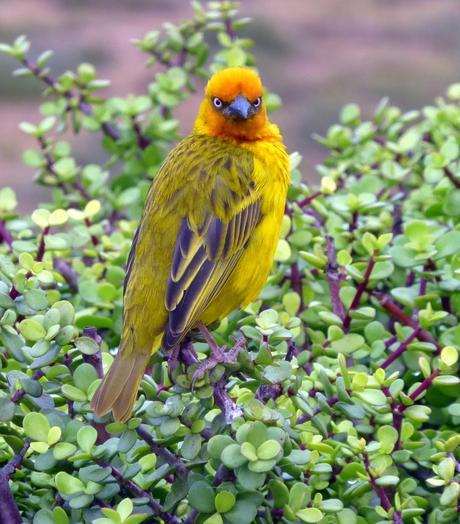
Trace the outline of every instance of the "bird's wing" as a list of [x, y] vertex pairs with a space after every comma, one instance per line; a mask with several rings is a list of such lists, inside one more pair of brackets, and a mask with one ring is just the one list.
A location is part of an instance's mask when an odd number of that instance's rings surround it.
[[222, 288], [232, 273], [253, 231], [260, 219], [260, 201], [256, 200], [234, 214], [227, 223], [211, 214], [207, 216], [203, 225], [199, 228], [194, 228], [186, 217], [182, 221], [175, 247], [165, 300], [166, 307], [169, 312], [169, 318], [162, 344], [166, 349], [174, 346], [198, 320], [202, 313]]

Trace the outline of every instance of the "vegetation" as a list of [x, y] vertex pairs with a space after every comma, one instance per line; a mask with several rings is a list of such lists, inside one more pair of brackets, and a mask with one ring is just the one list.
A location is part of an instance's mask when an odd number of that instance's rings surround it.
[[[17, 75], [32, 75], [44, 83], [48, 97], [40, 108], [44, 118], [39, 124], [21, 123], [22, 130], [36, 138], [38, 148], [24, 152], [24, 162], [36, 170], [36, 182], [52, 188], [50, 201], [27, 217], [16, 213], [16, 196], [8, 187], [0, 190], [0, 522], [131, 524], [145, 522], [226, 524], [265, 523], [458, 523], [460, 486], [460, 415], [458, 366], [460, 297], [460, 83], [432, 105], [407, 114], [383, 100], [370, 120], [363, 120], [357, 105], [344, 106], [339, 120], [320, 141], [330, 152], [318, 169], [322, 186], [314, 189], [302, 181], [299, 155], [291, 154], [293, 180], [273, 272], [259, 300], [244, 311], [237, 311], [213, 330], [216, 340], [231, 351], [237, 337], [245, 335], [246, 345], [192, 386], [191, 375], [209, 349], [199, 338], [182, 346], [179, 356], [157, 355], [144, 379], [133, 418], [125, 424], [93, 416], [88, 403], [110, 362], [120, 335], [125, 264], [145, 194], [167, 150], [179, 139], [174, 111], [193, 92], [195, 80], [224, 65], [254, 65], [250, 40], [237, 36], [246, 20], [237, 19], [236, 7], [231, 2], [210, 2], [206, 9], [194, 2], [195, 17], [179, 26], [166, 24], [161, 32], [153, 31], [134, 44], [149, 57], [147, 64], [158, 69], [144, 96], [104, 98], [96, 93], [106, 85], [89, 63], [55, 78], [47, 66], [49, 51], [32, 61], [25, 36], [0, 48], [22, 63]], [[108, 154], [104, 165], [79, 165], [61, 132], [71, 129], [74, 133], [93, 133]], [[279, 107], [279, 98], [267, 93], [270, 110]]]

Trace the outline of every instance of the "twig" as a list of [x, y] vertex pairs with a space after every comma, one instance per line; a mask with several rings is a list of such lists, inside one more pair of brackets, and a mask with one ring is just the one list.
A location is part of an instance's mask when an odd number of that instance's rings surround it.
[[[363, 452], [363, 456], [365, 468], [369, 477], [370, 483], [374, 491], [379, 498], [382, 506], [385, 511], [389, 512], [394, 509], [383, 487], [378, 485], [376, 481], [377, 479], [372, 473], [369, 458], [367, 453]], [[393, 521], [397, 524], [404, 524], [400, 512], [395, 511], [393, 515]]]
[[224, 374], [219, 381], [213, 385], [214, 395], [214, 399], [217, 405], [222, 411], [224, 415], [225, 420], [227, 424], [231, 424], [235, 418], [240, 417], [244, 414], [242, 411], [229, 396], [225, 388], [226, 379], [228, 378]]
[[[409, 396], [411, 400], [416, 401], [419, 396], [424, 392], [432, 385], [435, 378], [440, 375], [440, 369], [435, 369], [428, 377], [424, 379], [421, 383]], [[401, 405], [400, 410], [402, 413], [408, 406]]]
[[310, 195], [299, 202], [298, 203], [299, 207], [303, 208], [307, 206], [315, 199], [323, 194], [322, 191], [316, 191]]
[[452, 172], [448, 167], [444, 167], [444, 172], [448, 179], [453, 183], [456, 188], [460, 189], [460, 180], [457, 180]]
[[83, 331], [83, 335], [92, 339], [97, 343], [98, 347], [98, 351], [95, 353], [90, 355], [84, 354], [82, 359], [86, 362], [91, 364], [96, 370], [99, 378], [103, 378], [104, 374], [103, 371], [102, 362], [101, 347], [102, 337], [98, 333], [96, 327], [86, 327]]
[[359, 284], [355, 295], [350, 306], [347, 311], [346, 316], [343, 323], [344, 328], [347, 332], [351, 323], [351, 319], [350, 312], [358, 307], [362, 296], [366, 290], [369, 283], [370, 276], [375, 265], [375, 257], [373, 254], [369, 260], [363, 277], [363, 281]]
[[335, 248], [333, 238], [330, 236], [326, 236], [326, 245], [328, 261], [325, 270], [331, 296], [332, 307], [333, 313], [344, 321], [346, 316], [343, 304], [340, 298], [339, 291], [340, 293], [340, 278], [339, 274]]
[[23, 522], [9, 485], [9, 480], [11, 476], [20, 467], [24, 457], [29, 447], [30, 443], [30, 439], [25, 439], [22, 449], [11, 458], [0, 471], [0, 522], [3, 524], [22, 524]]
[[400, 308], [386, 295], [379, 292], [373, 291], [373, 296], [378, 299], [380, 304], [388, 313], [391, 317], [405, 325], [419, 330], [417, 337], [421, 340], [427, 342], [434, 344], [437, 348], [434, 354], [437, 355], [440, 353], [442, 348], [429, 332], [421, 328], [418, 322], [409, 316]]
[[46, 226], [43, 230], [41, 235], [37, 252], [36, 259], [37, 262], [41, 262], [43, 259], [45, 251], [45, 239], [48, 234], [50, 230], [50, 226]]
[[[12, 395], [10, 399], [12, 402], [16, 403], [23, 398], [26, 393], [26, 391], [22, 388], [18, 388]], [[42, 370], [38, 370], [32, 375], [31, 379], [36, 381], [40, 379], [40, 378], [44, 376], [44, 374]]]
[[7, 229], [4, 220], [0, 220], [0, 242], [5, 242], [8, 246], [11, 249], [13, 241], [13, 237]]
[[395, 351], [389, 355], [385, 361], [378, 367], [385, 369], [391, 365], [396, 359], [398, 359], [407, 348], [410, 343], [415, 339], [416, 339], [419, 334], [421, 328], [417, 327], [413, 332], [407, 339], [403, 341]]
[[136, 483], [129, 479], [126, 479], [120, 471], [109, 463], [102, 461], [96, 461], [100, 466], [105, 468], [108, 467], [111, 469], [111, 473], [114, 478], [134, 495], [134, 496], [142, 498], [147, 498], [148, 504], [156, 514], [165, 520], [169, 524], [179, 524], [180, 522], [177, 518], [168, 512], [165, 512], [160, 504], [152, 497], [151, 493], [140, 488]]
[[[45, 74], [43, 69], [26, 58], [21, 61], [25, 67], [31, 71], [36, 78], [42, 81], [50, 87], [58, 96], [62, 95], [69, 101], [75, 98], [75, 94], [70, 90], [62, 92], [61, 91], [56, 80], [49, 75]], [[119, 130], [114, 126], [108, 123], [104, 123], [100, 126], [105, 134], [114, 140], [119, 140], [121, 137]], [[78, 100], [78, 105], [83, 114], [89, 116], [93, 116], [94, 112], [92, 106], [88, 103], [80, 96]]]
[[54, 269], [60, 273], [69, 286], [70, 289], [75, 292], [78, 292], [78, 282], [79, 276], [65, 260], [59, 257], [54, 257], [53, 263]]
[[[299, 416], [296, 422], [296, 424], [302, 424], [310, 420], [315, 416], [321, 412], [321, 407], [317, 406], [313, 411], [312, 415], [306, 414]], [[337, 395], [333, 395], [333, 396], [327, 399], [327, 404], [331, 407], [335, 405], [339, 400], [338, 396]]]
[[145, 426], [139, 426], [136, 431], [139, 435], [149, 446], [154, 453], [164, 459], [166, 463], [167, 463], [175, 469], [180, 477], [185, 479], [188, 475], [188, 471], [185, 465], [181, 460], [181, 459], [172, 453], [166, 448], [161, 446], [154, 441], [153, 438], [146, 428]]

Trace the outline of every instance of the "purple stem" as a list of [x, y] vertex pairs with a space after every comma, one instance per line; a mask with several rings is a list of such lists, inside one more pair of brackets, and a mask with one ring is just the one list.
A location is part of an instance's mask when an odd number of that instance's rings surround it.
[[363, 280], [358, 286], [356, 293], [348, 310], [343, 324], [345, 331], [348, 331], [349, 327], [351, 323], [351, 319], [350, 312], [358, 307], [362, 296], [367, 288], [372, 271], [375, 265], [375, 258], [373, 254], [370, 259], [363, 277]]
[[25, 439], [22, 449], [11, 458], [0, 471], [0, 522], [3, 524], [22, 524], [23, 521], [11, 491], [9, 483], [10, 478], [16, 470], [20, 468], [23, 459], [29, 447], [30, 443], [29, 439]]
[[46, 226], [43, 230], [41, 235], [37, 253], [36, 257], [36, 261], [38, 262], [42, 261], [45, 253], [45, 239], [50, 230], [50, 226]]
[[419, 334], [421, 328], [417, 327], [413, 332], [406, 340], [402, 342], [396, 350], [388, 356], [386, 360], [378, 367], [385, 369], [390, 366], [393, 362], [401, 356], [407, 348], [410, 343], [415, 339], [416, 339]]
[[[419, 396], [428, 389], [432, 385], [435, 378], [440, 375], [440, 369], [435, 369], [429, 377], [425, 378], [422, 382], [409, 396], [411, 400], [416, 401]], [[402, 413], [408, 406], [401, 405], [400, 410]]]
[[[22, 399], [26, 393], [24, 389], [22, 388], [18, 388], [12, 395], [10, 399], [11, 401], [15, 403]], [[43, 371], [39, 370], [32, 375], [32, 380], [39, 380], [40, 378], [44, 376], [44, 375]]]
[[303, 298], [302, 285], [302, 278], [299, 270], [297, 261], [291, 264], [291, 282], [293, 290], [299, 295], [301, 303], [300, 306], [300, 311], [303, 311], [305, 307]]
[[99, 378], [103, 378], [104, 376], [103, 368], [102, 363], [101, 346], [102, 338], [98, 333], [96, 327], [86, 327], [83, 331], [83, 336], [86, 336], [92, 339], [97, 343], [98, 347], [97, 353], [90, 355], [84, 354], [82, 359], [86, 362], [91, 364], [96, 370]]
[[180, 477], [185, 479], [188, 475], [188, 471], [184, 463], [177, 456], [172, 453], [166, 448], [156, 443], [151, 435], [148, 431], [145, 426], [139, 426], [136, 430], [138, 434], [149, 446], [154, 453], [164, 459], [166, 463], [173, 467]]
[[299, 207], [303, 208], [307, 206], [315, 199], [323, 194], [321, 191], [316, 191], [304, 199], [299, 202], [298, 203]]
[[54, 269], [60, 273], [69, 286], [70, 289], [75, 292], [78, 292], [78, 282], [79, 276], [65, 260], [56, 256], [53, 261]]
[[150, 140], [143, 134], [139, 124], [135, 119], [133, 116], [132, 122], [133, 128], [138, 146], [143, 150], [147, 148], [150, 144]]
[[402, 227], [403, 223], [402, 216], [402, 205], [397, 203], [394, 207], [393, 217], [393, 221], [392, 232], [394, 238], [402, 233]]
[[0, 220], [0, 242], [6, 242], [10, 249], [12, 247], [13, 239], [13, 238], [9, 231], [7, 230], [6, 225], [4, 220]]
[[100, 466], [105, 468], [107, 467], [111, 468], [112, 476], [135, 496], [148, 499], [148, 504], [156, 514], [170, 524], [179, 524], [180, 521], [170, 513], [164, 511], [161, 505], [152, 497], [151, 493], [140, 488], [136, 483], [129, 479], [126, 479], [118, 469], [110, 464], [102, 461], [97, 461]]
[[390, 316], [401, 323], [414, 329], [419, 329], [418, 335], [417, 335], [420, 340], [434, 344], [437, 348], [433, 355], [438, 355], [441, 351], [442, 348], [438, 342], [434, 339], [430, 333], [420, 327], [419, 323], [417, 321], [410, 317], [396, 304], [386, 295], [382, 293], [374, 291], [373, 294], [378, 300], [380, 304], [387, 312]]
[[391, 405], [393, 420], [393, 425], [396, 430], [398, 434], [398, 438], [395, 446], [395, 450], [401, 449], [401, 439], [402, 419], [403, 419], [399, 404], [394, 400], [388, 387], [382, 387], [382, 390], [386, 397], [391, 400]]
[[[58, 96], [63, 96], [70, 101], [75, 97], [74, 93], [70, 90], [62, 93], [55, 79], [48, 75], [44, 74], [43, 69], [31, 62], [27, 58], [23, 58], [22, 64], [31, 71], [36, 78], [42, 81], [54, 90]], [[119, 140], [121, 137], [119, 130], [115, 127], [107, 123], [104, 123], [100, 126], [105, 134], [114, 140]], [[94, 113], [91, 105], [86, 102], [81, 96], [79, 99], [79, 107], [83, 114], [91, 117]]]
[[227, 424], [231, 424], [235, 418], [242, 416], [242, 411], [229, 396], [225, 388], [225, 385], [227, 377], [224, 374], [219, 381], [213, 386], [214, 394], [214, 399], [217, 405], [222, 411], [224, 415]]
[[333, 238], [330, 236], [326, 236], [326, 245], [328, 261], [325, 270], [330, 291], [333, 313], [335, 314], [344, 321], [346, 316], [343, 304], [340, 298], [339, 292], [340, 290], [340, 278], [336, 256], [335, 248]]
[[448, 167], [444, 167], [444, 172], [445, 174], [457, 189], [460, 189], [460, 180], [457, 180], [452, 172]]
[[[367, 453], [363, 453], [364, 462], [365, 468], [369, 477], [370, 483], [374, 491], [379, 498], [382, 506], [384, 510], [388, 512], [394, 509], [383, 487], [378, 485], [376, 482], [376, 477], [372, 474], [371, 469], [369, 458]], [[404, 524], [400, 512], [395, 511], [393, 515], [393, 521], [397, 524]]]
[[[315, 416], [321, 412], [321, 407], [317, 406], [314, 410], [312, 415], [306, 414], [304, 414], [298, 417], [296, 424], [301, 424], [310, 420]], [[334, 395], [328, 399], [327, 400], [327, 404], [331, 407], [335, 405], [339, 400], [338, 395]]]

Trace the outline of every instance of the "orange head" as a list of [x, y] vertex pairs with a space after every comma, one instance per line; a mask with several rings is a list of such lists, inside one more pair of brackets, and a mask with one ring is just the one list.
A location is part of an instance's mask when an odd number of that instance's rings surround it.
[[262, 98], [263, 92], [262, 82], [255, 71], [241, 67], [233, 67], [221, 70], [212, 76], [207, 85], [204, 99], [201, 105], [195, 125], [195, 132], [212, 136], [218, 136], [238, 141], [255, 140], [273, 135], [276, 127], [270, 124]]

